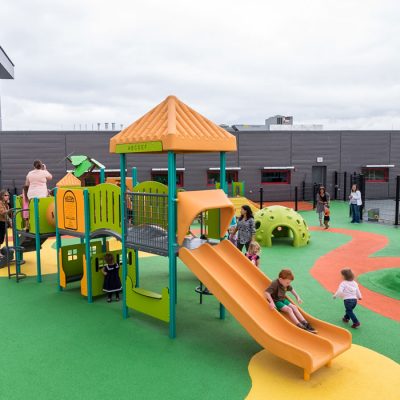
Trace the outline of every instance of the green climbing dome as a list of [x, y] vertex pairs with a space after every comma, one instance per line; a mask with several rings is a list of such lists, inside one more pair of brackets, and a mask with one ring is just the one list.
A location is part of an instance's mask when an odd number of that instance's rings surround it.
[[310, 235], [307, 224], [300, 214], [290, 208], [277, 205], [266, 207], [262, 209], [255, 214], [256, 240], [261, 246], [272, 247], [272, 238], [293, 238], [293, 247], [299, 247], [306, 246], [310, 240]]

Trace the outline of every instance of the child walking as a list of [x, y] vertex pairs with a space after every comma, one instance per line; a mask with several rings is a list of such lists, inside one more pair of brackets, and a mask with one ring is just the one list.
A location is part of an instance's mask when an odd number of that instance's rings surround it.
[[112, 300], [112, 293], [115, 293], [116, 301], [120, 300], [119, 294], [122, 289], [121, 281], [119, 275], [119, 270], [120, 266], [116, 263], [112, 254], [108, 253], [104, 257], [106, 264], [102, 270], [103, 274], [105, 275], [103, 289], [108, 295], [107, 300], [109, 304]]
[[286, 292], [291, 292], [295, 297], [298, 303], [301, 304], [302, 300], [290, 284], [294, 279], [294, 275], [290, 269], [284, 269], [280, 271], [278, 279], [272, 281], [270, 285], [265, 292], [266, 297], [269, 302], [269, 306], [271, 310], [277, 309], [281, 312], [286, 313], [291, 321], [300, 328], [308, 331], [312, 333], [317, 333], [316, 329], [305, 319], [297, 307], [288, 300], [286, 296]]
[[247, 253], [246, 251], [246, 256], [256, 267], [260, 268], [260, 256], [259, 256], [261, 249], [260, 245], [256, 242], [254, 241], [250, 243], [249, 248]]
[[330, 211], [329, 206], [330, 205], [326, 204], [324, 206], [324, 223], [325, 229], [327, 229], [329, 228], [330, 218]]
[[351, 318], [353, 323], [351, 327], [355, 329], [359, 327], [360, 323], [353, 311], [357, 305], [357, 300], [361, 300], [362, 296], [357, 283], [354, 279], [354, 275], [351, 269], [343, 269], [341, 273], [343, 280], [340, 284], [336, 292], [333, 296], [334, 299], [338, 297], [344, 299], [345, 314], [343, 318], [342, 317], [343, 322], [348, 323]]

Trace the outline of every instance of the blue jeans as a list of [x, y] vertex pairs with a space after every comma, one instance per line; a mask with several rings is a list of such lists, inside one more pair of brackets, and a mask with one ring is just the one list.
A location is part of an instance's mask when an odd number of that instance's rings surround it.
[[354, 324], [360, 323], [359, 322], [356, 316], [353, 311], [357, 304], [357, 300], [355, 299], [347, 299], [345, 300], [344, 301], [345, 310], [346, 312], [344, 318], [348, 320], [350, 320], [351, 319]]
[[351, 207], [352, 221], [350, 222], [354, 222], [359, 223], [360, 221], [360, 213], [359, 206], [356, 204], [352, 204], [350, 205]]

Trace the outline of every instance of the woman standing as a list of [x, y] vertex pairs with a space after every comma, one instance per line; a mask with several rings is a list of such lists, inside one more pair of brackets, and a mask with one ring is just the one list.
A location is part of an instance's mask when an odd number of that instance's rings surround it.
[[238, 220], [236, 228], [235, 233], [238, 232], [237, 243], [237, 247], [241, 252], [245, 245], [247, 251], [248, 251], [250, 243], [256, 239], [254, 238], [255, 232], [255, 224], [253, 214], [251, 208], [247, 205], [243, 205], [241, 208], [241, 214]]
[[324, 227], [324, 223], [323, 223], [325, 207], [327, 205], [329, 208], [330, 198], [330, 194], [325, 191], [325, 187], [324, 186], [320, 186], [319, 190], [316, 196], [316, 212], [318, 213], [320, 225], [322, 227]]
[[47, 170], [45, 165], [39, 160], [35, 160], [33, 164], [34, 169], [27, 174], [25, 185], [29, 186], [27, 195], [29, 200], [33, 198], [43, 198], [48, 196], [47, 181], [51, 180], [52, 176]]
[[8, 213], [9, 211], [9, 200], [10, 196], [7, 190], [1, 190], [0, 193], [0, 247], [4, 242], [5, 236], [7, 231], [7, 227], [10, 220], [10, 217]]
[[352, 220], [351, 223], [360, 223], [360, 208], [362, 205], [362, 198], [361, 193], [358, 189], [357, 185], [353, 184], [351, 188], [351, 192], [349, 196], [349, 201], [351, 209]]

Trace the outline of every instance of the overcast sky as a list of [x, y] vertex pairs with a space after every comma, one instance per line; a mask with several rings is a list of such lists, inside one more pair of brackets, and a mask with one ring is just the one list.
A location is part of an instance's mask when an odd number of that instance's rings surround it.
[[400, 129], [400, 1], [322, 0], [315, 1], [295, 0], [241, 0], [162, 1], [148, 0], [0, 0], [0, 44], [15, 64], [15, 80], [0, 81], [4, 130], [72, 129], [80, 127], [91, 129], [96, 122], [113, 122], [127, 126], [170, 94], [174, 95], [216, 123], [263, 124], [266, 117], [276, 114], [293, 115], [296, 123], [323, 123], [326, 129]]

